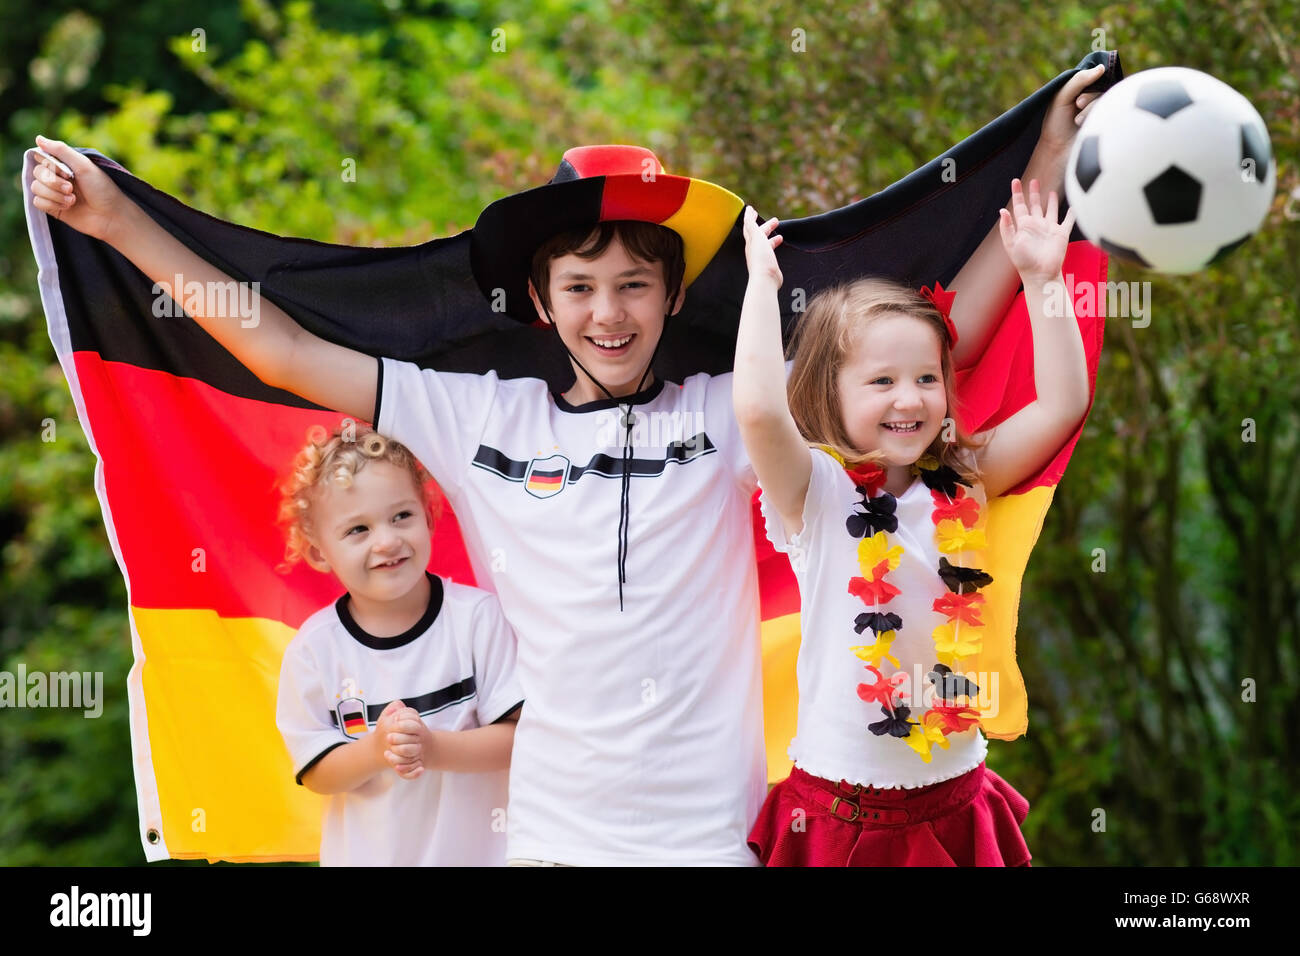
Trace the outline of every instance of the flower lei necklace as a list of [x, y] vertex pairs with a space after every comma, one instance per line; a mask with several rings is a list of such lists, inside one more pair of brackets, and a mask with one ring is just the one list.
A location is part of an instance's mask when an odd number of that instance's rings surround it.
[[[979, 501], [964, 489], [974, 486], [931, 456], [924, 456], [911, 467], [930, 491], [934, 504], [932, 515], [940, 557], [937, 572], [948, 591], [931, 606], [948, 620], [931, 631], [937, 661], [927, 676], [943, 704], [935, 704], [916, 721], [909, 719], [912, 708], [903, 702], [908, 695], [898, 686], [907, 676], [901, 671], [885, 677], [880, 670], [883, 660], [900, 667], [890, 648], [903, 622], [899, 615], [881, 610], [901, 591], [885, 579], [898, 566], [904, 552], [900, 544], [891, 545], [887, 534], [898, 531], [897, 498], [883, 489], [887, 472], [878, 464], [867, 464], [845, 470], [863, 498], [846, 521], [846, 532], [859, 541], [857, 550], [861, 575], [849, 579], [848, 592], [862, 599], [868, 610], [855, 616], [854, 630], [859, 636], [869, 629], [875, 637], [873, 643], [851, 647], [875, 681], [856, 685], [860, 700], [880, 705], [884, 718], [867, 726], [874, 735], [899, 738], [929, 764], [933, 745], [948, 749], [947, 735], [979, 724], [979, 714], [969, 706], [969, 698], [979, 693], [978, 685], [957, 673], [961, 659], [982, 651], [983, 625], [980, 615], [985, 599], [978, 590], [992, 583], [992, 576], [970, 563], [972, 553], [987, 546]], [[844, 467], [844, 459], [829, 447], [821, 446]], [[957, 704], [960, 697], [967, 697], [967, 705]]]

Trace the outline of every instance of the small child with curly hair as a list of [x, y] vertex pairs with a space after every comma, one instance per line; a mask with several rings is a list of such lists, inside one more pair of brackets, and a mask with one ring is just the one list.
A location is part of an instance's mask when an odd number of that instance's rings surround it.
[[286, 564], [303, 560], [318, 571], [335, 574], [347, 593], [308, 618], [286, 649], [281, 666], [276, 721], [295, 766], [297, 783], [326, 796], [320, 854], [321, 865], [504, 865], [507, 773], [522, 696], [515, 675], [515, 637], [492, 594], [429, 574], [433, 512], [426, 471], [404, 445], [349, 422], [329, 436], [318, 426], [311, 430], [284, 485], [280, 519], [287, 531]]

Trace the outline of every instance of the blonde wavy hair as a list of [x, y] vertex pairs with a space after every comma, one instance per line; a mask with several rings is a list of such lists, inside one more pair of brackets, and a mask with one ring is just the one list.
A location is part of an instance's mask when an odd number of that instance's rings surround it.
[[432, 478], [412, 453], [400, 442], [379, 434], [367, 426], [339, 425], [331, 434], [318, 424], [307, 430], [307, 442], [296, 455], [289, 476], [279, 485], [282, 496], [277, 522], [287, 536], [284, 560], [275, 570], [284, 574], [299, 562], [304, 560], [316, 530], [312, 522], [313, 505], [328, 483], [343, 488], [351, 487], [355, 476], [372, 461], [384, 461], [406, 471], [414, 481], [431, 530], [441, 510], [441, 497], [435, 486], [431, 489]]
[[890, 315], [904, 315], [925, 323], [939, 340], [948, 416], [955, 421], [954, 440], [944, 441], [944, 428], [925, 452], [970, 480], [980, 474], [974, 453], [987, 439], [973, 437], [962, 427], [954, 385], [953, 369], [945, 322], [935, 306], [916, 291], [890, 279], [866, 278], [822, 290], [812, 299], [797, 326], [786, 357], [794, 362], [787, 386], [789, 407], [800, 433], [811, 445], [827, 445], [841, 455], [849, 467], [883, 460], [883, 451], [862, 452], [852, 446], [845, 427], [837, 379], [856, 338], [871, 321]]

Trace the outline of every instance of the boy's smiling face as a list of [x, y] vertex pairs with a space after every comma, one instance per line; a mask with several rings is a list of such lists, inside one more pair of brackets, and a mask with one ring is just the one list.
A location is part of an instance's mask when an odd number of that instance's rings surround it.
[[409, 598], [422, 584], [431, 553], [430, 529], [419, 489], [409, 472], [386, 461], [370, 461], [353, 476], [352, 486], [345, 488], [329, 481], [313, 501], [311, 518], [313, 529], [306, 558], [314, 568], [334, 573], [362, 609], [377, 609]]
[[[551, 259], [549, 290], [551, 316], [561, 339], [575, 358], [617, 398], [635, 393], [662, 333], [668, 298], [662, 263], [641, 261], [631, 256], [617, 237], [612, 240], [603, 254], [593, 260], [571, 253]], [[576, 383], [567, 398], [575, 405], [608, 398], [578, 367], [574, 368]], [[547, 317], [531, 281], [528, 288], [540, 318]], [[681, 307], [684, 291], [671, 305], [674, 315]], [[650, 373], [641, 387], [648, 387], [654, 380]]]

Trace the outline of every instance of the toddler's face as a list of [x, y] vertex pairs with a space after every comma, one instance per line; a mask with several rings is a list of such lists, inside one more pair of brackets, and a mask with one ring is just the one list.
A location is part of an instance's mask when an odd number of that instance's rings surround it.
[[945, 385], [943, 378], [941, 348], [933, 329], [925, 321], [896, 313], [873, 319], [855, 334], [848, 356], [838, 375], [837, 383], [846, 432], [855, 449], [861, 452], [885, 451], [889, 465], [912, 465], [938, 436], [947, 412]]
[[370, 461], [354, 477], [351, 487], [344, 489], [330, 481], [312, 503], [312, 520], [315, 532], [308, 558], [314, 567], [334, 573], [350, 593], [378, 602], [397, 600], [409, 593], [422, 580], [431, 555], [430, 529], [418, 488], [408, 472], [384, 461]]

